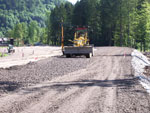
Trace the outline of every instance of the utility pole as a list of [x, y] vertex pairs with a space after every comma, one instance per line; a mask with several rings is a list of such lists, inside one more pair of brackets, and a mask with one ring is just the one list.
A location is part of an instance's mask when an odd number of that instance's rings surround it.
[[64, 31], [63, 22], [63, 18], [62, 20], [61, 27], [62, 37], [61, 44], [62, 48], [62, 52], [63, 52], [64, 46]]

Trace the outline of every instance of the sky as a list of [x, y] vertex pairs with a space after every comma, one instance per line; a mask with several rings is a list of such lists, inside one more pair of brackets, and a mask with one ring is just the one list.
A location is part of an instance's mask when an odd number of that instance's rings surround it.
[[70, 2], [74, 4], [79, 0], [67, 0]]

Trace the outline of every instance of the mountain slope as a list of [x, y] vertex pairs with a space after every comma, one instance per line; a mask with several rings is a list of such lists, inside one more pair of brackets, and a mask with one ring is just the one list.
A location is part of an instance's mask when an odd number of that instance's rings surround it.
[[65, 2], [67, 0], [0, 0], [0, 36], [3, 36], [6, 32], [8, 30], [14, 27], [14, 25], [20, 22], [24, 22], [29, 23], [34, 20], [38, 22], [39, 24], [39, 26], [44, 27], [45, 25], [45, 23], [46, 13], [51, 11], [56, 5], [60, 5], [60, 4]]

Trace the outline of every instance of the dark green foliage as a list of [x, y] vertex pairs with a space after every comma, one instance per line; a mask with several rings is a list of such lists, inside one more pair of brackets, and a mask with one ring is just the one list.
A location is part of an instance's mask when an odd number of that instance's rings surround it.
[[65, 39], [64, 43], [65, 41], [65, 45], [68, 44], [68, 40], [73, 38], [72, 33], [73, 35], [71, 27], [72, 21], [73, 5], [71, 3], [67, 2], [66, 4], [61, 4], [61, 5], [56, 7], [55, 9], [51, 11], [51, 14], [49, 18], [49, 24], [47, 25], [50, 25], [46, 27], [48, 27], [48, 43], [52, 45], [60, 45], [61, 43], [61, 24], [63, 24], [64, 28]]
[[1, 33], [0, 34], [4, 35], [5, 34], [7, 30], [12, 29], [15, 25], [16, 24], [23, 22], [30, 23], [32, 21], [37, 21], [39, 26], [41, 27], [45, 27], [46, 13], [46, 12], [50, 12], [51, 10], [55, 8], [56, 5], [59, 5], [65, 1], [66, 0], [0, 0], [0, 29]]
[[89, 27], [89, 38], [91, 43], [97, 46], [124, 46], [133, 47], [145, 51], [150, 49], [150, 0], [82, 0], [78, 1], [75, 5], [73, 5], [65, 0], [0, 0], [0, 36], [4, 35], [10, 37], [14, 37], [18, 41], [18, 45], [20, 45], [20, 40], [24, 42], [24, 43], [28, 43], [32, 44], [35, 42], [41, 42], [45, 44], [56, 45], [61, 45], [61, 25], [65, 26], [64, 27], [64, 42], [66, 46], [72, 43], [67, 40], [73, 40], [75, 27], [79, 26], [84, 27]]
[[88, 26], [92, 29], [88, 29], [95, 32], [90, 32], [89, 35], [90, 41], [91, 39], [90, 43], [92, 43], [96, 45], [101, 45], [101, 37], [100, 39], [101, 35], [101, 13], [100, 4], [99, 0], [81, 0], [81, 2], [78, 2], [75, 6], [73, 17], [73, 25], [77, 25], [82, 27], [84, 26]]
[[[51, 18], [57, 17], [59, 14], [59, 18], [63, 17], [65, 23], [66, 22], [72, 22], [71, 25], [74, 26], [90, 26], [90, 30], [89, 34], [90, 42], [98, 46], [126, 46], [138, 48], [145, 51], [146, 50], [150, 49], [150, 1], [148, 0], [80, 0], [80, 2], [77, 2], [74, 7], [72, 13], [72, 9], [68, 15], [63, 7], [56, 7], [52, 12]], [[51, 23], [52, 23], [50, 28], [51, 30], [51, 35], [55, 38], [53, 39], [58, 39], [59, 36], [60, 38], [60, 30], [58, 32], [58, 28], [60, 29], [59, 22], [54, 21], [54, 19], [50, 19]], [[66, 28], [69, 28], [65, 26], [65, 39], [70, 39], [72, 38], [67, 35], [72, 33]], [[71, 12], [72, 18], [69, 20], [65, 19], [69, 17]], [[68, 43], [67, 41], [64, 42]]]

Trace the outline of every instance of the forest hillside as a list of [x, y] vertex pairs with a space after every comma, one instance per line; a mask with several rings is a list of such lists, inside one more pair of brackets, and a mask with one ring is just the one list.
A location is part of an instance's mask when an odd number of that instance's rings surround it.
[[35, 21], [39, 23], [37, 24], [41, 27], [45, 27], [46, 14], [50, 12], [51, 10], [55, 8], [56, 4], [57, 5], [59, 6], [60, 4], [65, 2], [65, 0], [0, 0], [0, 36], [2, 36], [9, 30], [13, 28], [16, 24], [24, 22], [29, 24], [30, 22]]
[[67, 40], [72, 40], [74, 35], [74, 29], [76, 26], [87, 27], [89, 28], [89, 35], [90, 43], [96, 46], [124, 46], [136, 48], [145, 51], [150, 49], [150, 0], [90, 0], [80, 0], [74, 5], [69, 2], [65, 0], [0, 0], [0, 36], [12, 37], [19, 42], [15, 45], [20, 45], [20, 40], [25, 44], [32, 44], [36, 42], [40, 42], [45, 44], [54, 45], [61, 45], [61, 25], [64, 25], [64, 41], [65, 45], [72, 44]]

